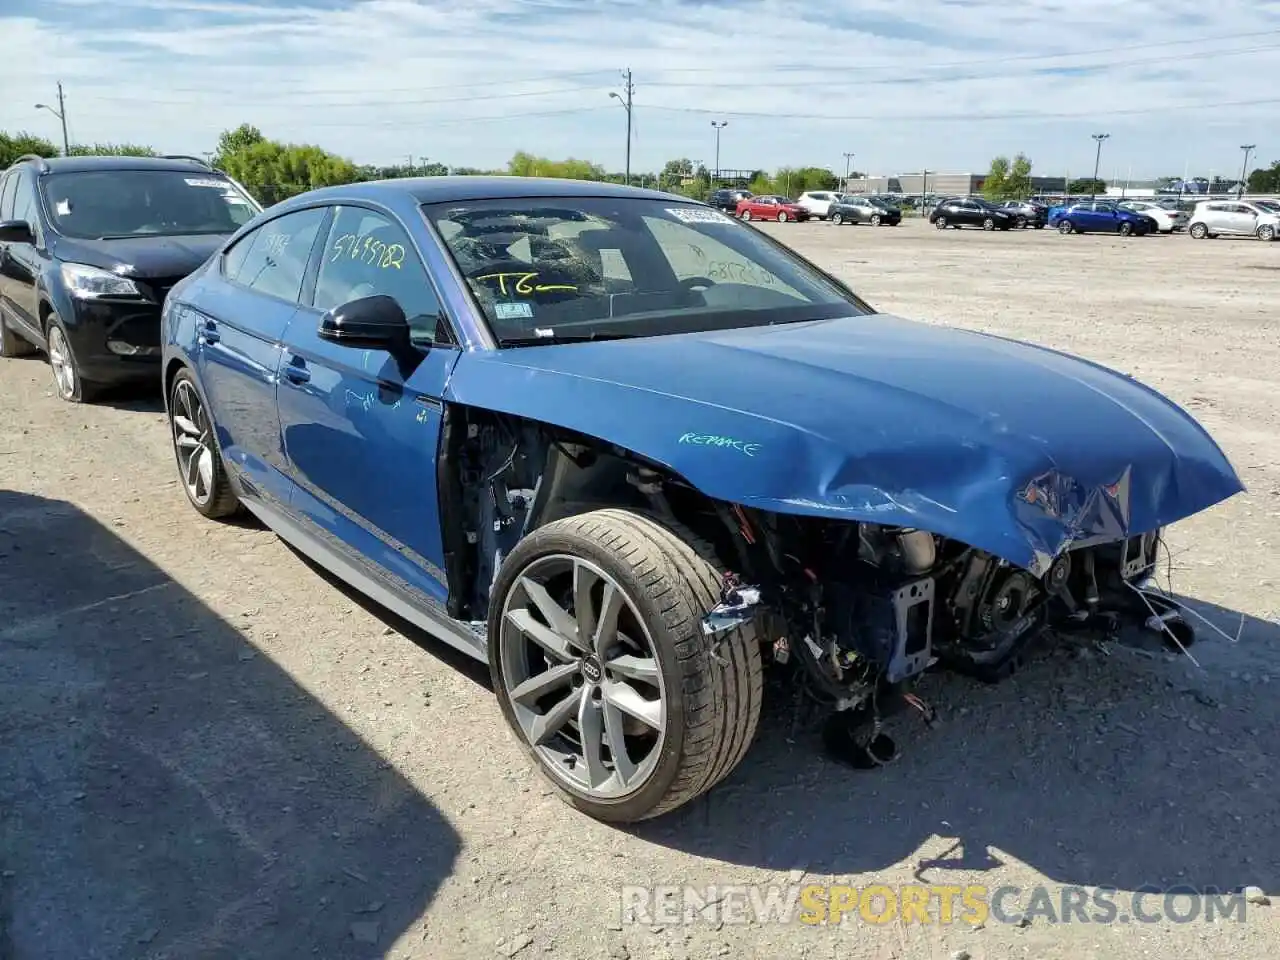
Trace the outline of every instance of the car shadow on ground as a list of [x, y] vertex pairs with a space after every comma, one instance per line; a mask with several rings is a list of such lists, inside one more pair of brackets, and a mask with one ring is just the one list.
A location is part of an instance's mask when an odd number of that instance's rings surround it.
[[415, 923], [453, 869], [461, 841], [442, 815], [388, 763], [237, 631], [117, 536], [68, 503], [0, 490], [0, 958], [214, 958], [378, 958]]
[[1232, 635], [1242, 626], [1238, 644], [1223, 640], [1206, 628], [1192, 651], [1203, 668], [1174, 653], [1061, 645], [1044, 652], [1003, 684], [990, 686], [952, 675], [928, 675], [920, 691], [939, 708], [939, 724], [928, 730], [911, 710], [889, 721], [904, 753], [898, 763], [865, 773], [840, 766], [821, 755], [814, 717], [798, 724], [790, 702], [768, 701], [758, 740], [737, 773], [699, 802], [635, 830], [644, 839], [699, 855], [750, 866], [838, 875], [882, 871], [904, 860], [916, 863], [916, 878], [931, 883], [955, 882], [953, 871], [985, 871], [1018, 860], [1056, 882], [1136, 890], [1147, 885], [1232, 889], [1251, 883], [1273, 891], [1280, 886], [1280, 824], [1275, 815], [1274, 772], [1280, 764], [1280, 697], [1280, 624], [1197, 602], [1195, 608]]

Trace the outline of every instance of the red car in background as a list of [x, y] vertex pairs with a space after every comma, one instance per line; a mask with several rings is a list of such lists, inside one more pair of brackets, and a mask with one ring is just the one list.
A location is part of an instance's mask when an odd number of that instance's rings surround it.
[[790, 220], [805, 221], [810, 218], [810, 213], [804, 208], [784, 197], [772, 195], [763, 195], [746, 198], [739, 202], [736, 209], [737, 216], [744, 221], [755, 219], [767, 219], [785, 222]]

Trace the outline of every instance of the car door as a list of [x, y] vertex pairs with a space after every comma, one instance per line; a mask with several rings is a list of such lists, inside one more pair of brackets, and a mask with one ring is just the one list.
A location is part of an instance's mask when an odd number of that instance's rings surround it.
[[1210, 203], [1205, 205], [1203, 218], [1210, 232], [1215, 234], [1229, 231], [1230, 226], [1225, 203]]
[[[13, 198], [15, 192], [18, 174], [16, 170], [0, 174], [0, 222], [12, 220]], [[0, 313], [4, 312], [6, 308], [8, 261], [8, 244], [0, 240]]]
[[217, 428], [220, 449], [225, 463], [237, 473], [247, 496], [268, 500], [281, 508], [289, 502], [292, 484], [284, 457], [276, 404], [276, 386], [285, 331], [297, 310], [307, 265], [329, 211], [326, 207], [313, 207], [274, 218], [243, 237], [225, 251], [201, 287], [200, 313], [192, 317], [196, 341], [192, 357], [207, 404]]
[[1248, 236], [1254, 235], [1258, 226], [1258, 212], [1248, 204], [1235, 203], [1231, 205], [1233, 207], [1231, 221], [1233, 232], [1239, 235]]
[[[337, 206], [323, 243], [317, 247], [313, 294], [288, 327], [277, 397], [285, 451], [294, 483], [292, 511], [338, 544], [373, 573], [390, 573], [397, 585], [440, 605], [447, 599], [436, 474], [444, 387], [459, 354], [437, 294], [405, 227], [389, 212], [359, 205]], [[333, 343], [319, 338], [319, 324], [325, 311], [374, 294], [394, 297], [409, 318], [414, 347], [409, 356]]]
[[18, 326], [26, 328], [30, 335], [42, 341], [37, 282], [50, 257], [45, 245], [40, 219], [34, 172], [27, 167], [21, 167], [12, 173], [14, 179], [11, 220], [27, 222], [34, 236], [34, 242], [6, 243], [3, 255], [4, 289], [3, 293], [8, 322], [16, 321]]

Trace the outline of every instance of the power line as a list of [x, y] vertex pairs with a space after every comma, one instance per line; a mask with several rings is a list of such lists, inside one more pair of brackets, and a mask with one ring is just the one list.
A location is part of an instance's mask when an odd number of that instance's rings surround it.
[[[1085, 119], [1102, 116], [1119, 116], [1267, 105], [1280, 104], [1280, 98], [1265, 98], [1253, 100], [1225, 101], [1112, 110], [1050, 113], [1039, 111], [1027, 111], [996, 113], [977, 113], [966, 110], [958, 110], [944, 114], [871, 114], [859, 115], [803, 114], [788, 111], [785, 115], [786, 120], [819, 120], [843, 122], [866, 121], [958, 121], [1026, 119], [1030, 120]], [[679, 113], [779, 120], [778, 112], [757, 112], [654, 105], [645, 105], [646, 110]]]

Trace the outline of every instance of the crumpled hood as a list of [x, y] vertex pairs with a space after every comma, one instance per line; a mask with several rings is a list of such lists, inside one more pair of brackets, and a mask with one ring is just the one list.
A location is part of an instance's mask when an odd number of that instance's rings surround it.
[[448, 398], [552, 423], [618, 444], [668, 466], [710, 496], [767, 510], [919, 527], [978, 547], [1040, 574], [1068, 544], [1136, 535], [1190, 516], [1244, 489], [1225, 455], [1198, 423], [1173, 403], [1125, 375], [1054, 351], [1002, 338], [878, 315], [707, 333], [470, 353], [460, 358], [449, 383]]
[[60, 259], [113, 271], [127, 277], [164, 279], [188, 275], [203, 264], [221, 245], [229, 235], [190, 235], [186, 236], [146, 236], [126, 239], [94, 240], [59, 237], [56, 242], [56, 253]]

